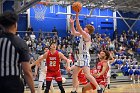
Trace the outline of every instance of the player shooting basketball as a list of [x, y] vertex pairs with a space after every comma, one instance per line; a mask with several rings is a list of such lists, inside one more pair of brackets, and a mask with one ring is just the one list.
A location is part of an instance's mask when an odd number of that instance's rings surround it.
[[83, 30], [81, 26], [80, 27], [79, 18], [79, 12], [76, 12], [76, 26], [78, 31], [75, 30], [74, 25], [74, 21], [75, 21], [71, 16], [70, 20], [71, 34], [75, 36], [79, 36], [80, 38], [79, 49], [78, 59], [75, 65], [75, 68], [73, 70], [73, 91], [72, 89], [71, 93], [78, 93], [76, 92], [76, 88], [78, 85], [78, 74], [81, 70], [82, 68], [83, 70], [83, 71], [87, 79], [95, 86], [96, 86], [96, 87], [98, 91], [98, 93], [102, 93], [102, 90], [98, 84], [95, 79], [90, 73], [90, 67], [89, 69], [90, 65], [90, 58], [89, 49], [91, 45], [91, 38], [90, 33], [91, 35], [94, 31], [94, 27], [93, 26], [89, 24], [90, 25], [86, 25], [86, 26]]

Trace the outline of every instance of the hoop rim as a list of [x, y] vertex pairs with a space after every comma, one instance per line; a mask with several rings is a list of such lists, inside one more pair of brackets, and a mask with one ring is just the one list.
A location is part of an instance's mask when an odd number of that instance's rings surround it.
[[48, 3], [49, 2], [41, 1], [39, 2], [38, 3], [38, 4], [47, 5]]

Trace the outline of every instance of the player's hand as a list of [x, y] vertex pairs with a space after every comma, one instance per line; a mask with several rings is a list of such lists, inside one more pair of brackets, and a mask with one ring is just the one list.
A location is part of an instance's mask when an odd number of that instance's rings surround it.
[[72, 15], [69, 20], [70, 24], [74, 24], [75, 19], [74, 19]]
[[96, 78], [100, 77], [101, 74], [99, 72], [96, 76]]
[[66, 67], [66, 71], [69, 73], [71, 70], [71, 68], [70, 67]]

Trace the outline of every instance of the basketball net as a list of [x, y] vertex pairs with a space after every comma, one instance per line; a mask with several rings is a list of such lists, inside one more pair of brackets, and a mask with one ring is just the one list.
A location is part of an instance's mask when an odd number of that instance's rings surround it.
[[35, 19], [38, 21], [43, 21], [45, 19], [45, 15], [47, 8], [47, 3], [45, 2], [39, 2], [38, 4], [33, 7], [33, 8], [35, 15]]

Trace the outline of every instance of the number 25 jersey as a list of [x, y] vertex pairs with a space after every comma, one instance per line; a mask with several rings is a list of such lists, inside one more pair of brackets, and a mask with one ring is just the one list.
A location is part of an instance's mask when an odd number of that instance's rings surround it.
[[47, 71], [56, 71], [60, 70], [60, 62], [59, 53], [56, 49], [56, 51], [53, 55], [49, 50], [48, 53], [46, 60], [47, 67]]

